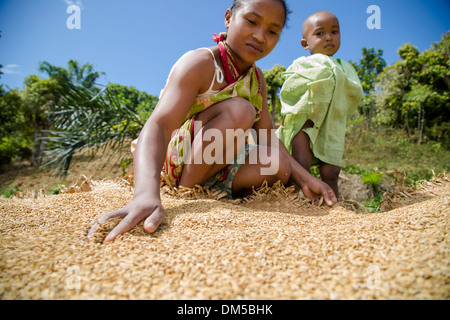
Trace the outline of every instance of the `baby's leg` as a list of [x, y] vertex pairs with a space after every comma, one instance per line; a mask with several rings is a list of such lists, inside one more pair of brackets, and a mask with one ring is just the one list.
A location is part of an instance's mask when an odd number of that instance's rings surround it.
[[310, 120], [308, 120], [302, 129], [297, 135], [294, 139], [292, 145], [292, 155], [297, 162], [305, 168], [305, 169], [309, 171], [311, 166], [313, 155], [310, 145], [310, 139], [308, 135], [302, 130], [313, 127], [313, 122]]
[[322, 162], [320, 162], [320, 173], [322, 180], [326, 183], [332, 188], [335, 193], [336, 197], [338, 198], [340, 197], [339, 192], [338, 183], [339, 175], [341, 171], [340, 167]]

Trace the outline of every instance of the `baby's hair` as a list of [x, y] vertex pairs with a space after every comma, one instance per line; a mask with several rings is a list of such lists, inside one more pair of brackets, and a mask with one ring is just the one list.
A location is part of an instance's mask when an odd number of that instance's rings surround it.
[[322, 10], [320, 11], [315, 12], [309, 16], [308, 17], [304, 22], [303, 25], [303, 37], [305, 34], [305, 29], [307, 25], [311, 19], [312, 18], [319, 14], [328, 14], [334, 16], [338, 21], [339, 23], [339, 20], [336, 15], [332, 13], [327, 11]]
[[338, 19], [336, 15], [335, 14], [328, 11], [322, 10], [315, 12], [308, 17], [305, 21], [307, 21], [311, 19], [313, 17], [319, 14], [328, 14], [333, 16], [337, 18], [335, 19]]
[[[232, 5], [230, 9], [233, 12], [242, 6], [242, 4], [249, 0], [234, 0]], [[273, 0], [275, 1], [279, 1], [284, 6], [286, 19], [286, 23], [287, 23], [289, 14], [291, 13], [286, 2], [286, 0]]]

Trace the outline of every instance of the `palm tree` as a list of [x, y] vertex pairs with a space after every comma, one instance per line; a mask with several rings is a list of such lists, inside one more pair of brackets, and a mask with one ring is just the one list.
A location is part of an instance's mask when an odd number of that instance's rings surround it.
[[[52, 121], [55, 129], [49, 131], [48, 144], [46, 155], [49, 159], [46, 165], [56, 165], [55, 173], [66, 175], [71, 163], [73, 156], [76, 152], [85, 153], [91, 151], [95, 153], [101, 151], [109, 153], [111, 157], [124, 149], [125, 144], [136, 138], [147, 120], [147, 116], [155, 108], [157, 98], [141, 92], [141, 106], [131, 103], [124, 103], [117, 90], [136, 92], [137, 90], [115, 85], [111, 85], [100, 91], [95, 87], [90, 89], [82, 86], [75, 86], [64, 90], [62, 104], [54, 107], [51, 116]], [[149, 113], [139, 112], [139, 108], [145, 108]]]
[[104, 72], [99, 72], [95, 71], [92, 65], [88, 63], [81, 66], [77, 61], [73, 60], [69, 60], [68, 65], [66, 69], [61, 67], [55, 66], [45, 61], [40, 64], [39, 69], [40, 72], [45, 73], [51, 78], [57, 80], [61, 85], [65, 86], [69, 85], [80, 86], [90, 89], [96, 85], [96, 82], [100, 76], [104, 75]]

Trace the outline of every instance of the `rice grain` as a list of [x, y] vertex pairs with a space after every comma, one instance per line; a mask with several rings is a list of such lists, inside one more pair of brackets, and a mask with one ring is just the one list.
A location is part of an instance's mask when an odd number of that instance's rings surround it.
[[163, 189], [162, 200], [166, 210], [166, 221], [153, 236], [144, 232], [142, 223], [110, 244], [102, 244], [103, 239], [119, 220], [111, 221], [100, 227], [93, 242], [86, 242], [86, 235], [92, 221], [102, 214], [119, 209], [131, 201], [134, 192], [127, 181], [93, 181], [83, 177], [77, 187], [60, 195], [32, 199], [22, 198], [0, 199], [0, 299], [196, 299], [251, 299], [450, 299], [450, 249], [448, 233], [450, 225], [450, 178], [444, 175], [422, 183], [417, 189], [391, 198], [386, 213], [360, 214], [338, 205], [332, 208], [313, 206], [291, 189], [265, 186], [246, 199], [236, 201], [216, 200], [222, 194], [201, 188], [186, 190]]

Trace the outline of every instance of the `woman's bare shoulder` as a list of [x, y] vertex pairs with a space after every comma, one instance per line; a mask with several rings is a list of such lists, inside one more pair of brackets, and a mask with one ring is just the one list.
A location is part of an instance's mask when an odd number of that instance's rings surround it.
[[196, 71], [202, 73], [210, 70], [212, 74], [214, 70], [213, 56], [211, 54], [206, 48], [201, 48], [187, 52], [177, 63], [176, 66], [187, 70]]
[[201, 48], [187, 52], [178, 62], [177, 62], [173, 69], [171, 77], [173, 79], [177, 79], [183, 82], [196, 83], [199, 87], [200, 91], [205, 88], [208, 89], [214, 74], [215, 67], [214, 64], [214, 59], [210, 51], [205, 48]]

